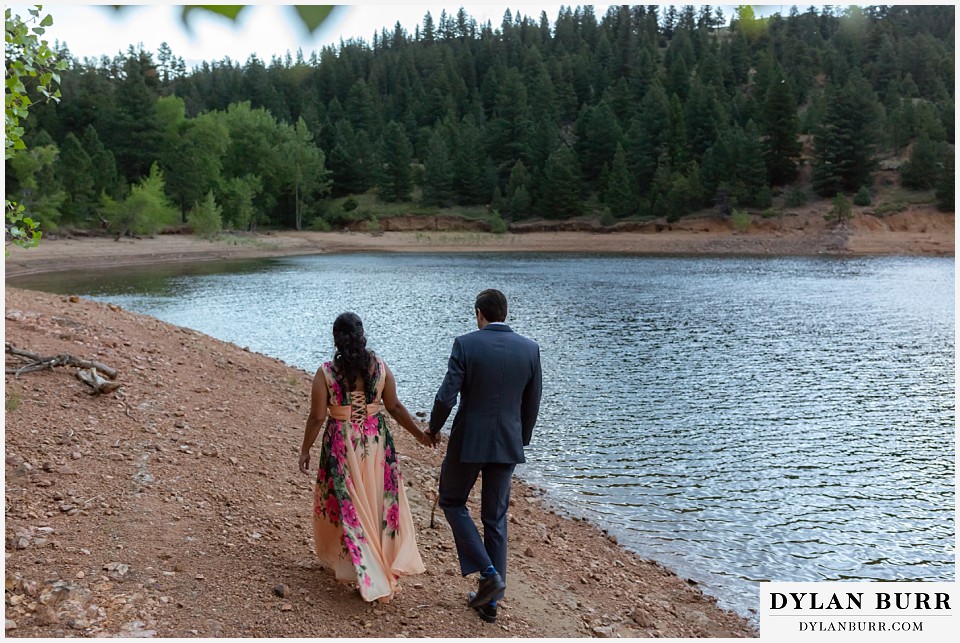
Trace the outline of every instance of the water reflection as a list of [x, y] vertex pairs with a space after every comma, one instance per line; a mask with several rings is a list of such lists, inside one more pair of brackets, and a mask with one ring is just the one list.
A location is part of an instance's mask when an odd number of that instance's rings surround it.
[[472, 297], [492, 284], [509, 294], [511, 325], [541, 343], [545, 378], [543, 413], [523, 476], [547, 488], [555, 504], [603, 523], [623, 543], [697, 581], [725, 605], [748, 615], [755, 608], [757, 580], [909, 579], [954, 580], [954, 263], [952, 259], [727, 259], [509, 255], [350, 255], [293, 258], [234, 266], [229, 270], [114, 275], [110, 280], [18, 280], [14, 285], [90, 295], [269, 354], [311, 372], [332, 353], [331, 322], [338, 312], [351, 309], [363, 317], [373, 348], [383, 354], [397, 377], [400, 396], [411, 410], [429, 410], [454, 337], [473, 328]]

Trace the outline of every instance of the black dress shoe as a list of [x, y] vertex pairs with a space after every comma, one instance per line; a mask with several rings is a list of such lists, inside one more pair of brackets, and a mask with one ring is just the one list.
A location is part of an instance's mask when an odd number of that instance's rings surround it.
[[474, 608], [482, 606], [488, 603], [492, 600], [507, 587], [498, 572], [490, 576], [480, 579], [477, 592], [474, 595], [472, 599], [468, 598], [468, 606]]
[[[482, 620], [488, 623], [495, 623], [497, 616], [497, 606], [487, 603], [488, 604], [473, 608]], [[469, 592], [467, 596], [468, 602], [474, 599], [476, 592]]]

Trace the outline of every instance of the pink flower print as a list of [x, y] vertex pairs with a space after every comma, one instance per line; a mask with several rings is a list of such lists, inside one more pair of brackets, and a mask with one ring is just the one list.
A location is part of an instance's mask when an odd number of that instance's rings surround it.
[[363, 426], [363, 434], [368, 437], [376, 436], [379, 431], [379, 423], [377, 415], [367, 416], [364, 421]]
[[389, 462], [393, 457], [393, 451], [391, 447], [390, 446], [386, 446], [384, 452], [384, 458], [386, 462]]
[[344, 524], [351, 528], [355, 529], [359, 527], [359, 522], [354, 505], [348, 500], [344, 500], [342, 504], [342, 515]]
[[394, 496], [398, 490], [397, 485], [397, 480], [396, 463], [384, 466], [384, 492]]
[[341, 402], [343, 398], [342, 391], [338, 381], [334, 378], [331, 383], [331, 387], [333, 395], [335, 401]]
[[329, 494], [326, 499], [325, 508], [326, 513], [332, 522], [337, 522], [340, 516], [340, 504], [337, 499], [333, 494]]
[[330, 445], [330, 450], [338, 465], [342, 465], [343, 462], [346, 456], [346, 449], [341, 431], [337, 429], [331, 432]]
[[354, 566], [360, 566], [362, 562], [362, 556], [359, 547], [353, 539], [345, 535], [344, 538], [344, 544], [350, 556]]
[[391, 531], [397, 531], [399, 524], [399, 504], [392, 504], [387, 511], [386, 519], [387, 525]]
[[363, 579], [363, 583], [365, 587], [370, 587], [372, 583], [371, 578], [369, 575], [365, 575]]

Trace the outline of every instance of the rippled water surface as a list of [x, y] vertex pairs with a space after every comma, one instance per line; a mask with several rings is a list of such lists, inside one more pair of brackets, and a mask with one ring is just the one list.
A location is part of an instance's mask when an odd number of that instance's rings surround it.
[[87, 295], [182, 325], [281, 359], [311, 372], [332, 354], [331, 324], [337, 313], [351, 309], [363, 317], [372, 347], [385, 357], [397, 377], [400, 397], [411, 410], [430, 410], [455, 335], [475, 329], [471, 302], [482, 288], [498, 287], [509, 296], [511, 326], [541, 343], [545, 381], [541, 418], [521, 476], [548, 489], [550, 499], [573, 514], [586, 516], [608, 528], [624, 544], [698, 582], [724, 605], [756, 619], [757, 580], [801, 581], [863, 579], [953, 580], [955, 527], [954, 260], [918, 258], [661, 258], [531, 255], [384, 255], [367, 254], [291, 258], [218, 267], [160, 269], [116, 275], [48, 276], [14, 281], [11, 285]]

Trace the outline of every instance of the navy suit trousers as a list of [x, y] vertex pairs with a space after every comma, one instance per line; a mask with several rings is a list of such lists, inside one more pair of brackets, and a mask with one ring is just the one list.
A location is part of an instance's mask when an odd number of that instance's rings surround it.
[[[452, 461], [448, 456], [442, 464], [439, 486], [439, 503], [452, 530], [463, 576], [480, 571], [492, 564], [506, 582], [507, 544], [507, 514], [509, 503], [511, 480], [516, 463], [469, 463]], [[483, 525], [483, 534], [482, 538], [466, 506], [469, 494], [481, 474], [481, 521]]]

